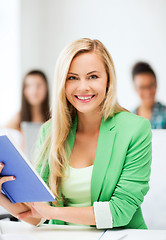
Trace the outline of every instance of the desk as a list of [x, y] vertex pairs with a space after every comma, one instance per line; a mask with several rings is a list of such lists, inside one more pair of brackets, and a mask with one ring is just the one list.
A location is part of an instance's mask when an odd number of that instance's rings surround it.
[[[18, 222], [0, 221], [0, 227], [3, 235], [4, 234], [11, 234], [11, 238], [8, 239], [12, 240], [12, 234], [14, 235], [21, 236], [17, 239], [21, 240], [20, 239], [24, 240], [26, 238], [19, 238], [24, 235], [25, 236], [33, 237], [34, 240], [89, 240], [98, 240], [102, 234], [104, 230], [97, 230], [96, 228], [84, 227], [71, 226], [63, 225], [65, 226], [57, 225], [49, 225], [43, 224], [43, 225], [39, 227], [35, 227], [31, 225], [24, 223]], [[111, 235], [108, 239], [111, 240], [117, 240], [123, 235], [127, 233], [129, 237], [125, 237], [124, 240], [128, 240], [132, 239], [133, 240], [138, 239], [145, 240], [149, 240], [153, 239], [158, 240], [166, 240], [166, 230], [135, 230], [131, 229], [133, 230], [120, 230], [116, 231], [112, 230]], [[135, 236], [134, 238], [132, 237]]]
[[96, 228], [84, 227], [73, 226], [65, 225], [50, 225], [44, 224], [39, 227], [36, 227], [26, 223], [17, 222], [3, 221], [4, 220], [0, 221], [0, 227], [3, 235], [4, 234], [15, 234], [32, 236], [37, 240], [66, 240], [64, 239], [71, 240], [98, 240], [101, 235], [102, 235], [103, 231], [104, 230], [97, 230]]

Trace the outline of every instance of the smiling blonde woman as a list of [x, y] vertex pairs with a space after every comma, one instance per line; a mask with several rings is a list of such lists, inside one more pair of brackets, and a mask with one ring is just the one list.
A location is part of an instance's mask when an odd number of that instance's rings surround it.
[[[118, 104], [116, 96], [116, 76], [113, 61], [109, 53], [100, 41], [84, 38], [73, 42], [64, 49], [59, 58], [56, 65], [55, 76], [53, 90], [52, 119], [42, 126], [38, 147], [37, 170], [56, 196], [57, 201], [49, 205], [44, 203], [33, 203], [28, 205], [21, 204], [22, 210], [17, 205], [14, 212], [18, 217], [35, 225], [39, 223], [42, 219], [49, 219], [51, 224], [79, 224], [95, 226], [98, 228], [112, 228], [117, 227], [126, 228], [145, 229], [147, 228], [143, 218], [140, 206], [149, 188], [148, 184], [150, 175], [151, 155], [151, 130], [149, 121], [143, 118], [130, 113]], [[5, 200], [9, 207], [10, 204]]]

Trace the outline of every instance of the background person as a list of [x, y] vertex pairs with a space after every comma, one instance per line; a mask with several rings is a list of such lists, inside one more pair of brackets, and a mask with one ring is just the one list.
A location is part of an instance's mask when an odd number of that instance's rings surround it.
[[139, 106], [132, 112], [138, 115], [146, 118], [150, 121], [152, 130], [153, 129], [165, 129], [166, 127], [166, 106], [165, 106], [161, 103], [156, 101], [157, 80], [155, 74], [153, 70], [149, 64], [144, 62], [138, 62], [133, 66], [132, 71], [132, 76], [135, 89], [140, 98], [141, 102]]
[[37, 70], [32, 70], [25, 75], [22, 86], [22, 95], [21, 108], [19, 112], [3, 127], [8, 128], [10, 128], [15, 129], [21, 131], [21, 122], [25, 122], [23, 121], [29, 122], [42, 123], [46, 121], [50, 118], [49, 105], [49, 97], [48, 82], [46, 76], [43, 71]]
[[[42, 218], [49, 219], [51, 224], [77, 224], [92, 225], [98, 228], [112, 228], [116, 227], [131, 228], [147, 228], [143, 218], [140, 206], [149, 188], [148, 184], [150, 175], [151, 155], [151, 131], [150, 124], [148, 120], [130, 113], [119, 105], [116, 98], [116, 79], [113, 61], [105, 46], [99, 40], [84, 39], [80, 39], [68, 45], [61, 54], [56, 65], [55, 82], [53, 89], [52, 119], [43, 125], [38, 146], [39, 156], [37, 170], [56, 196], [57, 201], [49, 206], [45, 203], [13, 204], [2, 194], [0, 196], [0, 203], [19, 218], [37, 225]], [[9, 180], [2, 176], [0, 183]], [[3, 164], [1, 168], [5, 167]]]

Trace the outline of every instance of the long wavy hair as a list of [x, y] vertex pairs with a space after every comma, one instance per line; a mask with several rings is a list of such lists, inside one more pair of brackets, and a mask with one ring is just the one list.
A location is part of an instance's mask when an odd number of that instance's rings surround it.
[[65, 85], [67, 76], [72, 60], [79, 54], [93, 52], [100, 56], [104, 63], [108, 79], [107, 91], [106, 94], [101, 111], [102, 115], [105, 121], [109, 117], [111, 117], [115, 114], [122, 111], [127, 111], [118, 104], [116, 94], [116, 77], [114, 65], [113, 61], [111, 56], [103, 44], [98, 40], [92, 40], [88, 38], [83, 38], [73, 42], [66, 47], [62, 52], [59, 57], [56, 64], [55, 73], [54, 83], [53, 88], [52, 111], [52, 115], [51, 126], [50, 130], [41, 148], [40, 152], [40, 156], [38, 159], [37, 165], [42, 164], [41, 175], [45, 165], [49, 163], [49, 186], [55, 195], [57, 200], [61, 200], [60, 190], [59, 188], [61, 180], [64, 175], [64, 169], [68, 161], [66, 154], [67, 143], [66, 139], [71, 129], [72, 124], [76, 114], [76, 109], [67, 101], [65, 93]]

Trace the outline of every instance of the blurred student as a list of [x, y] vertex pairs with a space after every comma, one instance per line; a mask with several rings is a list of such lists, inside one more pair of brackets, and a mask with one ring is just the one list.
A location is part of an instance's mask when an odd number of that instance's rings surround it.
[[141, 102], [139, 106], [132, 112], [138, 115], [146, 118], [150, 121], [152, 130], [153, 129], [165, 129], [166, 127], [166, 106], [165, 106], [159, 102], [156, 101], [157, 80], [154, 72], [152, 68], [148, 63], [144, 62], [137, 62], [133, 67], [132, 72], [132, 76], [134, 84], [135, 89], [140, 98]]
[[46, 76], [42, 71], [38, 70], [32, 70], [26, 74], [23, 81], [22, 90], [22, 97], [21, 108], [19, 112], [15, 114], [15, 116], [6, 124], [5, 128], [10, 128], [15, 129], [21, 131], [21, 122], [27, 122], [42, 123], [46, 121], [50, 118], [49, 107], [49, 99], [48, 84]]

